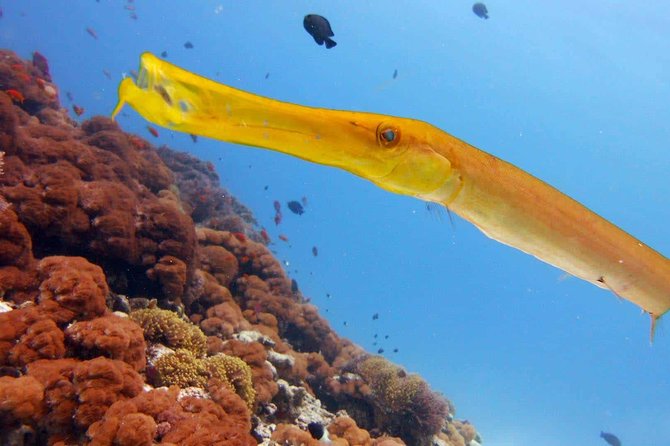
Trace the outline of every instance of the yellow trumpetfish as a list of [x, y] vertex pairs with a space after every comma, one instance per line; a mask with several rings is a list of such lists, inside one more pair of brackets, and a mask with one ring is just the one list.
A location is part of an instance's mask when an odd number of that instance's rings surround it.
[[654, 322], [670, 308], [670, 260], [556, 189], [513, 165], [468, 144], [425, 122], [377, 114], [307, 107], [258, 96], [209, 80], [164, 61], [149, 53], [141, 55], [140, 73], [136, 83], [130, 78], [123, 79], [119, 87], [119, 101], [112, 115], [116, 115], [126, 102], [149, 121], [171, 129], [230, 142], [265, 148], [292, 155], [313, 162], [341, 168], [366, 179], [387, 190], [442, 204], [474, 225], [491, 238], [520, 250], [634, 303], [651, 315], [653, 332]]

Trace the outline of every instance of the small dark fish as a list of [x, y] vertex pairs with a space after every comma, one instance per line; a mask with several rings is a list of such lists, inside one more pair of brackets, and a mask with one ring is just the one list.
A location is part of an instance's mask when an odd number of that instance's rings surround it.
[[277, 200], [276, 199], [273, 203], [274, 208], [276, 212], [281, 212], [281, 205], [279, 201]]
[[378, 320], [379, 318], [379, 313], [375, 313], [374, 315], [373, 313], [372, 319], [374, 320]]
[[395, 353], [396, 353], [400, 350], [398, 348], [394, 348], [393, 351]]
[[347, 326], [347, 321], [344, 321], [343, 324], [345, 326]]
[[376, 339], [378, 338], [378, 334], [376, 332], [373, 337]]
[[264, 187], [264, 191], [267, 191], [269, 187], [270, 186], [266, 185]]
[[613, 434], [601, 431], [600, 436], [602, 438], [610, 445], [613, 446], [621, 446], [622, 444], [618, 437]]
[[398, 70], [396, 69], [395, 68], [393, 75], [393, 79], [396, 79], [398, 74]]
[[276, 212], [274, 219], [275, 225], [279, 225], [281, 223], [282, 219], [282, 213], [280, 212]]
[[472, 9], [475, 15], [479, 17], [484, 19], [488, 19], [489, 17], [487, 8], [485, 4], [483, 3], [478, 2], [473, 5]]
[[385, 335], [384, 338], [384, 339], [388, 339], [389, 337], [389, 335]]
[[187, 49], [191, 49], [195, 47], [194, 46], [190, 41], [188, 41], [184, 43], [184, 47]]
[[293, 294], [298, 293], [299, 289], [299, 287], [297, 281], [294, 279], [292, 279], [291, 282], [291, 290]]
[[161, 51], [161, 57], [166, 58], [168, 57], [168, 53], [167, 51], [163, 51], [162, 53]]
[[149, 132], [152, 136], [157, 138], [159, 135], [158, 131], [154, 128], [150, 126], [148, 126], [146, 127]]
[[313, 246], [312, 249], [312, 253], [314, 257], [318, 256], [318, 248], [315, 246]]
[[319, 15], [313, 14], [309, 14], [304, 17], [303, 25], [306, 30], [314, 39], [318, 45], [323, 45], [325, 41], [325, 46], [329, 49], [336, 46], [336, 42], [329, 38], [335, 35], [334, 34], [330, 25], [327, 19]]
[[102, 69], [103, 73], [105, 76], [106, 77], [111, 80], [111, 73], [106, 69]]
[[86, 30], [87, 33], [95, 39], [97, 40], [98, 38], [98, 36], [96, 32], [93, 28], [89, 27], [87, 27]]
[[265, 79], [268, 79], [270, 75], [269, 71], [267, 74], [266, 72]]
[[321, 423], [317, 422], [310, 422], [307, 427], [308, 430], [312, 438], [316, 440], [321, 440], [324, 436], [325, 432], [325, 428], [324, 427]]
[[193, 142], [193, 143], [197, 143], [198, 139], [198, 136], [194, 134], [189, 134], [189, 135], [191, 138]]
[[281, 240], [285, 242], [289, 242], [287, 241], [289, 240], [287, 236], [283, 234], [279, 234], [278, 237]]
[[73, 110], [77, 116], [81, 116], [84, 112], [85, 111], [84, 108], [75, 104], [74, 103], [72, 107], [73, 109]]
[[71, 92], [67, 91], [66, 94], [66, 96], [69, 101], [73, 101], [73, 96]]
[[304, 209], [301, 203], [297, 201], [288, 201], [287, 204], [288, 208], [294, 213], [298, 215], [302, 215], [304, 213]]
[[382, 354], [384, 353], [384, 349], [383, 348], [379, 348], [377, 351], [378, 354]]

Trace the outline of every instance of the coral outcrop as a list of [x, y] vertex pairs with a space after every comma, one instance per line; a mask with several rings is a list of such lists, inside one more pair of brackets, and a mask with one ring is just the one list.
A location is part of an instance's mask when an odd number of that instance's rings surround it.
[[348, 340], [339, 337], [315, 307], [297, 291], [248, 210], [219, 185], [214, 165], [164, 147], [157, 149], [142, 138], [123, 132], [115, 122], [100, 116], [77, 124], [60, 105], [58, 90], [50, 75], [47, 58], [37, 53], [27, 62], [10, 51], [0, 51], [0, 160], [0, 444], [99, 445], [318, 445], [305, 428], [310, 422], [325, 425], [334, 446], [475, 445], [480, 440], [472, 424], [454, 419], [454, 407], [420, 378], [380, 357], [372, 356]]

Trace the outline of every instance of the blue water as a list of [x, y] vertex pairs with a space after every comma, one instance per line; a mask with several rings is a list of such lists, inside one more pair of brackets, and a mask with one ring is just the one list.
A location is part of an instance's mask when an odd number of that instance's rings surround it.
[[[0, 45], [27, 57], [36, 49], [47, 56], [64, 105], [67, 90], [87, 114], [109, 114], [115, 102], [117, 81], [136, 66], [141, 51], [168, 52], [170, 61], [238, 88], [301, 104], [399, 115], [425, 120], [546, 180], [663, 253], [669, 255], [670, 87], [670, 3], [659, 1], [487, 1], [491, 20], [478, 19], [471, 11], [471, 1], [309, 2], [135, 0], [137, 20], [132, 20], [122, 1], [1, 0]], [[625, 445], [670, 445], [670, 328], [661, 322], [653, 346], [649, 345], [649, 318], [633, 305], [517, 251], [490, 240], [466, 222], [443, 211], [426, 210], [423, 202], [387, 193], [352, 175], [273, 153], [206, 140], [193, 144], [189, 137], [162, 129], [158, 141], [213, 161], [222, 174], [222, 184], [249, 206], [274, 239], [281, 231], [290, 243], [276, 242], [277, 255], [338, 332], [374, 352], [382, 346], [388, 358], [421, 375], [456, 404], [458, 417], [473, 421], [487, 445], [603, 445], [600, 430], [615, 432]], [[306, 13], [319, 13], [330, 19], [338, 46], [330, 50], [317, 46], [301, 25]], [[308, 197], [306, 213], [299, 217], [285, 211], [282, 226], [274, 227], [272, 200], [284, 201]], [[123, 128], [151, 139], [141, 118], [128, 108], [119, 120]], [[84, 31], [88, 26], [97, 31], [97, 41]], [[318, 246], [319, 257], [312, 256], [311, 246]], [[373, 346], [375, 332], [382, 340]]]

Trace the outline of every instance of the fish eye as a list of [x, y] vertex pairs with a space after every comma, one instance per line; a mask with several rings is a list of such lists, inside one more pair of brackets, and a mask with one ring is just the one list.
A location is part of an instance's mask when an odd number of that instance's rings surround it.
[[385, 147], [393, 147], [399, 143], [400, 137], [400, 130], [396, 127], [386, 124], [380, 124], [377, 130], [377, 138], [380, 144]]

